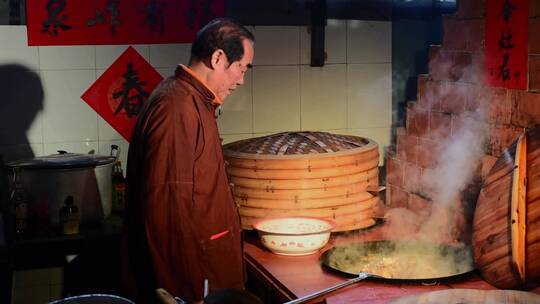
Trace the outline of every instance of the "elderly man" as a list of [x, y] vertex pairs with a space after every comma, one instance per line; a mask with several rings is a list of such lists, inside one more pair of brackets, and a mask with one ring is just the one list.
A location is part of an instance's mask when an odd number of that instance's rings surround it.
[[161, 287], [189, 302], [203, 300], [204, 293], [226, 288], [244, 288], [244, 269], [241, 229], [238, 211], [228, 184], [219, 134], [215, 118], [215, 110], [236, 88], [244, 83], [244, 75], [251, 66], [254, 54], [254, 37], [246, 28], [228, 19], [215, 19], [198, 32], [191, 48], [191, 56], [188, 66], [180, 65], [173, 76], [165, 80], [156, 88], [138, 116], [129, 150], [127, 176], [127, 203], [125, 219], [129, 265], [135, 275], [137, 298], [140, 303], [152, 303], [155, 288]]

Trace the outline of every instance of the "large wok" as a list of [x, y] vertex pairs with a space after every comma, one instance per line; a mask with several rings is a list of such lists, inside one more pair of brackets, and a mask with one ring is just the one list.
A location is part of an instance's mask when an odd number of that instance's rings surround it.
[[402, 280], [423, 282], [451, 278], [472, 271], [474, 266], [470, 247], [462, 245], [444, 245], [430, 242], [416, 241], [372, 241], [374, 242], [354, 243], [334, 247], [321, 254], [321, 262], [323, 266], [339, 273], [349, 276], [355, 276], [354, 278], [323, 290], [316, 292], [286, 303], [291, 304], [303, 303], [307, 301], [370, 277], [386, 280]]

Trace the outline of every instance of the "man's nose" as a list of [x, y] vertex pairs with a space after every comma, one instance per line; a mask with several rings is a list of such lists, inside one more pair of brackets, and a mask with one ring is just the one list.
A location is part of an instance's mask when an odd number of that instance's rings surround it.
[[237, 85], [243, 85], [244, 83], [244, 76], [241, 76], [237, 82]]

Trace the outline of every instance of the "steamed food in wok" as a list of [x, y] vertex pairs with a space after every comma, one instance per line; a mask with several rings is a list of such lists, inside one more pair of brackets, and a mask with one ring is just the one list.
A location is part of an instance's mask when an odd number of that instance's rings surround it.
[[379, 242], [356, 243], [333, 248], [323, 254], [322, 259], [323, 264], [333, 269], [353, 275], [364, 272], [390, 279], [426, 279], [447, 277], [467, 272], [473, 269], [472, 253], [466, 245], [446, 246], [433, 243], [414, 241], [377, 241]]

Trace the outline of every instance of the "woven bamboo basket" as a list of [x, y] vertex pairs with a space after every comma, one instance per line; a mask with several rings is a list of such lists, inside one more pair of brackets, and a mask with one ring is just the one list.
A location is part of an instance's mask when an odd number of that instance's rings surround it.
[[540, 173], [540, 128], [522, 134], [499, 158], [488, 174], [480, 193], [475, 212], [473, 223], [473, 249], [475, 261], [483, 276], [489, 283], [499, 288], [509, 289], [521, 287], [527, 282], [540, 277]]
[[379, 189], [378, 176], [379, 153], [377, 144], [369, 139], [355, 136], [339, 135], [322, 132], [309, 132], [286, 132], [263, 137], [253, 138], [230, 143], [224, 146], [224, 153], [227, 164], [227, 172], [232, 185], [234, 198], [239, 207], [243, 229], [251, 229], [255, 221], [265, 218], [284, 216], [304, 216], [319, 217], [333, 220], [336, 224], [334, 231], [346, 231], [369, 227], [375, 223], [373, 213], [380, 196], [375, 189]]

